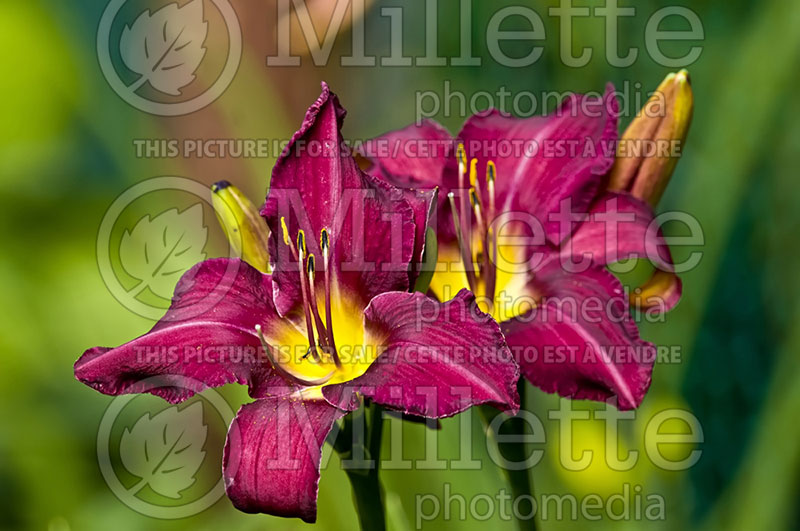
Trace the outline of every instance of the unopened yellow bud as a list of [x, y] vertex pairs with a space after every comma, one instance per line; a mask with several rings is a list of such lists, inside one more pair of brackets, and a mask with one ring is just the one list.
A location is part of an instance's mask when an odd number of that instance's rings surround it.
[[225, 232], [228, 239], [236, 254], [252, 266], [264, 273], [268, 272], [269, 257], [267, 249], [268, 233], [268, 228], [266, 223], [250, 200], [237, 188], [226, 181], [220, 181], [212, 186], [212, 203], [219, 221]]

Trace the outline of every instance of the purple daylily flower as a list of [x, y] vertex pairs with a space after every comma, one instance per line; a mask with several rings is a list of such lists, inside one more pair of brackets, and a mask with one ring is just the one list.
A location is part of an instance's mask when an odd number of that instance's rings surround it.
[[611, 84], [602, 98], [572, 94], [555, 114], [518, 120], [493, 109], [470, 117], [455, 140], [445, 128], [430, 120], [395, 131], [365, 143], [361, 149], [365, 170], [404, 188], [439, 189], [441, 206], [437, 229], [439, 240], [439, 266], [430, 288], [440, 300], [447, 300], [462, 287], [473, 290], [481, 307], [498, 321], [526, 379], [543, 390], [578, 399], [608, 400], [615, 397], [621, 409], [637, 408], [648, 390], [656, 347], [641, 338], [629, 311], [629, 300], [619, 280], [605, 269], [606, 265], [626, 258], [648, 257], [658, 268], [636, 305], [654, 312], [669, 310], [680, 298], [681, 285], [673, 271], [669, 250], [653, 221], [651, 207], [627, 192], [607, 191], [607, 175], [615, 159], [618, 107]]
[[[228, 436], [223, 467], [228, 495], [238, 509], [315, 521], [321, 447], [337, 419], [359, 406], [362, 396], [403, 414], [432, 418], [450, 417], [476, 404], [488, 404], [514, 412], [520, 407], [515, 385], [520, 373], [497, 323], [474, 307], [474, 296], [466, 290], [442, 304], [419, 293], [409, 293], [411, 263], [419, 258], [415, 241], [424, 230], [407, 195], [379, 179], [362, 172], [343, 145], [340, 129], [345, 112], [324, 83], [321, 96], [309, 109], [301, 128], [292, 138], [273, 170], [270, 192], [261, 213], [272, 230], [269, 239], [272, 274], [264, 274], [242, 260], [214, 259], [198, 264], [179, 281], [170, 309], [148, 334], [115, 348], [91, 348], [74, 364], [78, 380], [107, 395], [148, 392], [177, 403], [206, 388], [234, 382], [246, 384], [255, 401], [241, 407], [236, 418], [237, 436]], [[158, 376], [163, 385], [154, 389], [141, 381]], [[170, 356], [152, 355], [168, 347]]]

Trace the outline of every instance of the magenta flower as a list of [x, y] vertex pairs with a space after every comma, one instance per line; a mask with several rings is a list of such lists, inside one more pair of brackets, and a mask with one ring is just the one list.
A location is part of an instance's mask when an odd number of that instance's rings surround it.
[[[465, 290], [444, 304], [409, 291], [411, 262], [418, 259], [416, 239], [425, 232], [405, 194], [379, 179], [363, 173], [343, 145], [340, 129], [345, 113], [325, 83], [321, 96], [309, 109], [301, 128], [292, 138], [273, 170], [271, 188], [262, 212], [272, 232], [268, 240], [273, 274], [264, 274], [242, 260], [215, 259], [198, 264], [179, 281], [170, 309], [148, 334], [116, 348], [91, 348], [74, 364], [77, 379], [108, 395], [147, 391], [177, 403], [206, 388], [233, 382], [247, 384], [254, 402], [244, 405], [237, 414], [238, 437], [229, 435], [223, 464], [228, 496], [239, 510], [297, 517], [315, 522], [321, 448], [335, 421], [358, 406], [364, 397], [399, 412], [430, 418], [448, 417], [479, 403], [515, 411], [519, 406], [515, 385], [520, 373], [496, 322], [473, 307], [474, 296]], [[165, 386], [145, 389], [141, 380], [159, 376]]]
[[468, 118], [456, 140], [436, 122], [426, 121], [366, 142], [360, 152], [370, 164], [366, 171], [405, 188], [439, 189], [441, 200], [437, 228], [439, 239], [439, 265], [430, 288], [440, 300], [447, 300], [461, 288], [473, 290], [482, 309], [492, 314], [500, 324], [526, 379], [543, 390], [578, 399], [606, 400], [616, 398], [621, 409], [637, 408], [648, 389], [655, 356], [654, 345], [641, 339], [621, 283], [604, 266], [629, 257], [648, 257], [658, 271], [639, 298], [639, 306], [654, 312], [669, 310], [680, 298], [680, 282], [674, 274], [668, 249], [653, 221], [652, 208], [629, 193], [607, 191], [608, 173], [615, 161], [617, 134], [617, 101], [609, 84], [604, 97], [572, 96], [551, 116], [517, 119], [492, 110]]

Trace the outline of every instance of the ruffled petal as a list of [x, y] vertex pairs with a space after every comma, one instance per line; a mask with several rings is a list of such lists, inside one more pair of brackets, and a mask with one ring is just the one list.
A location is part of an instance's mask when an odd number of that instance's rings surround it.
[[[499, 212], [525, 212], [534, 216], [545, 229], [549, 241], [558, 244], [570, 234], [562, 223], [562, 202], [568, 199], [571, 212], [586, 212], [602, 185], [604, 176], [614, 162], [616, 146], [618, 105], [613, 86], [609, 84], [602, 98], [573, 94], [553, 115], [521, 119], [502, 114], [495, 109], [475, 115], [468, 119], [458, 137], [464, 144], [468, 158], [477, 158], [479, 171], [483, 171], [488, 161], [494, 161], [497, 169], [496, 193]], [[457, 175], [457, 160], [450, 156], [446, 173]], [[487, 194], [484, 179], [478, 179], [483, 193]]]
[[309, 523], [316, 522], [318, 485], [320, 477], [321, 448], [335, 421], [346, 413], [322, 400], [305, 401], [287, 397], [261, 399], [241, 407], [229, 431], [224, 452], [223, 467], [227, 494], [237, 509], [249, 513], [264, 513], [285, 517], [297, 517]]
[[631, 258], [649, 258], [658, 267], [665, 270], [673, 270], [668, 246], [657, 227], [653, 224], [654, 216], [650, 206], [626, 193], [607, 192], [589, 208], [587, 219], [578, 225], [570, 239], [562, 245], [562, 256], [572, 255], [577, 262], [584, 255], [596, 264], [604, 265]]
[[619, 409], [634, 409], [640, 404], [649, 386], [656, 353], [654, 345], [641, 339], [636, 325], [629, 313], [629, 306], [620, 282], [604, 268], [594, 266], [582, 273], [567, 273], [555, 264], [537, 272], [531, 288], [543, 296], [540, 305], [531, 312], [502, 324], [506, 339], [521, 368], [523, 375], [532, 383], [547, 392], [555, 392], [564, 397], [604, 401], [616, 397]]
[[658, 226], [654, 224], [654, 215], [650, 206], [627, 193], [609, 193], [604, 194], [591, 208], [588, 219], [579, 225], [570, 239], [562, 245], [561, 258], [568, 258], [578, 264], [585, 256], [595, 264], [604, 265], [631, 258], [648, 258], [657, 269], [652, 277], [631, 300], [641, 308], [652, 308], [656, 310], [668, 311], [680, 300], [682, 288], [681, 282], [675, 273], [669, 248]]
[[413, 211], [399, 190], [385, 182], [361, 171], [345, 145], [339, 130], [346, 113], [335, 96], [323, 82], [321, 96], [308, 110], [300, 130], [296, 132], [274, 167], [269, 193], [261, 214], [266, 218], [271, 230], [270, 244], [276, 307], [281, 315], [286, 315], [301, 302], [298, 266], [284, 242], [281, 218], [285, 218], [290, 239], [295, 243], [299, 230], [303, 230], [309, 253], [315, 254], [319, 271], [323, 269], [320, 246], [320, 232], [326, 228], [330, 234], [332, 278], [348, 299], [359, 301], [363, 309], [375, 295], [388, 291], [408, 289], [408, 271], [413, 252], [415, 227]]
[[414, 124], [367, 141], [360, 148], [360, 154], [370, 162], [371, 166], [367, 169], [368, 173], [381, 177], [401, 188], [417, 188], [428, 189], [438, 187], [447, 187], [457, 183], [443, 183], [443, 171], [449, 156], [453, 153], [454, 141], [451, 134], [442, 126], [434, 121], [425, 119], [420, 125]]
[[[359, 147], [359, 155], [365, 162], [365, 172], [380, 178], [403, 190], [415, 211], [415, 217], [417, 221], [417, 236], [426, 230], [420, 228], [421, 209], [414, 205], [413, 198], [422, 192], [428, 194], [437, 189], [437, 215], [436, 219], [426, 219], [426, 225], [435, 229], [440, 240], [450, 240], [454, 236], [446, 194], [459, 185], [456, 173], [444, 171], [449, 159], [455, 155], [455, 140], [445, 128], [433, 120], [425, 119], [420, 125], [412, 124], [402, 129], [390, 132], [365, 142]], [[415, 256], [419, 247], [415, 243]]]
[[[160, 396], [173, 403], [182, 401], [205, 388], [237, 382], [249, 385], [251, 396], [260, 397], [269, 386], [278, 389], [286, 384], [273, 370], [263, 353], [254, 327], [259, 324], [268, 332], [283, 327], [271, 301], [272, 279], [240, 260], [214, 259], [197, 264], [181, 278], [177, 285], [171, 306], [165, 315], [147, 334], [115, 348], [97, 347], [87, 350], [75, 364], [74, 369], [77, 379], [102, 393], [112, 395], [147, 392]], [[157, 376], [158, 387], [146, 379]]]
[[387, 293], [373, 299], [365, 313], [365, 326], [372, 345], [380, 345], [384, 350], [363, 375], [350, 382], [322, 387], [323, 395], [333, 404], [346, 409], [355, 409], [358, 405], [357, 394], [372, 398], [378, 403], [406, 413], [429, 418], [440, 418], [454, 415], [474, 405], [488, 403], [500, 409], [516, 412], [520, 406], [516, 385], [520, 371], [506, 345], [499, 327], [494, 320], [479, 310], [474, 296], [464, 289], [451, 301], [440, 303], [419, 293]]

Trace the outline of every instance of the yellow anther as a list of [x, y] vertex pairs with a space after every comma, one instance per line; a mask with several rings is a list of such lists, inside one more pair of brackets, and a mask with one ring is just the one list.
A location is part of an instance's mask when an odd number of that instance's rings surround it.
[[490, 161], [487, 162], [487, 181], [490, 182], [494, 182], [496, 179], [496, 166], [494, 162], [490, 160]]
[[457, 147], [457, 160], [459, 164], [464, 168], [466, 168], [467, 162], [465, 148], [463, 143], [459, 143]]
[[298, 253], [305, 254], [307, 250], [304, 232], [302, 229], [299, 229], [297, 237], [297, 243]]
[[288, 228], [285, 219], [285, 217], [281, 217], [281, 225], [283, 234], [283, 238], [285, 245], [289, 246], [290, 244], [290, 240]]
[[470, 167], [469, 178], [470, 186], [474, 188], [477, 182], [477, 165], [478, 161], [476, 158], [472, 158], [470, 163]]
[[471, 187], [469, 191], [470, 201], [473, 208], [477, 207], [475, 206], [480, 206], [480, 204], [476, 191], [475, 187]]
[[324, 228], [323, 228], [320, 235], [320, 248], [323, 252], [327, 252], [327, 250], [329, 247], [329, 237], [328, 230]]

